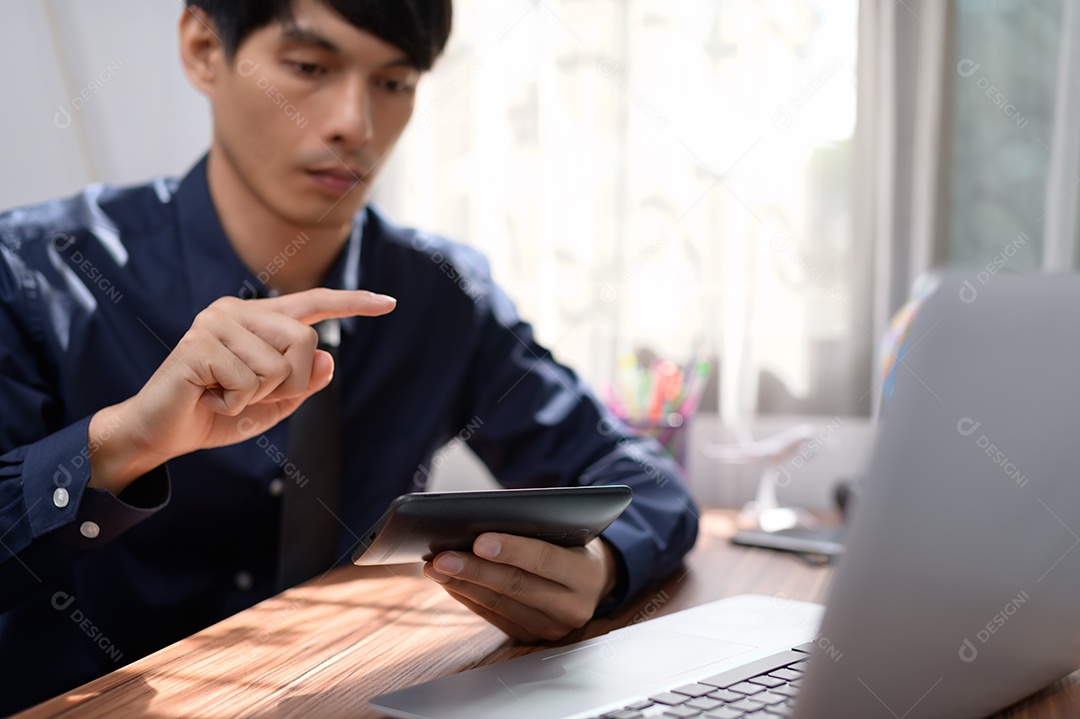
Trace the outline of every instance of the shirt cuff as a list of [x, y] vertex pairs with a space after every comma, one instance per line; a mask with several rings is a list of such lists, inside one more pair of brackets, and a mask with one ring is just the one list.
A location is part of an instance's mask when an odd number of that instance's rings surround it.
[[33, 539], [37, 538], [71, 522], [76, 518], [80, 502], [90, 478], [88, 433], [91, 416], [58, 431], [27, 446], [21, 470], [24, 497]]
[[164, 465], [139, 478], [117, 496], [104, 489], [89, 488], [90, 470], [88, 435], [91, 417], [87, 417], [28, 446], [23, 461], [22, 474], [25, 498], [32, 534], [35, 539], [54, 531], [63, 543], [84, 548], [100, 546], [161, 509], [168, 503], [170, 492], [169, 472]]
[[74, 521], [56, 532], [56, 537], [59, 542], [80, 550], [91, 550], [102, 546], [166, 506], [170, 500], [171, 484], [167, 467], [162, 465], [136, 480], [117, 496], [105, 489], [87, 488], [83, 496]]
[[635, 520], [636, 513], [631, 505], [600, 536], [609, 543], [615, 551], [620, 565], [616, 588], [608, 598], [596, 610], [597, 616], [609, 613], [616, 610], [637, 594], [655, 578], [657, 560], [651, 533], [640, 517]]

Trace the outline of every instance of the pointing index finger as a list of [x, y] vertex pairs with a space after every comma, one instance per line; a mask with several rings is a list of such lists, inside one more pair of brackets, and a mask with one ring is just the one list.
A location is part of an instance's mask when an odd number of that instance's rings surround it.
[[325, 288], [316, 288], [309, 290], [267, 299], [254, 300], [266, 308], [290, 317], [306, 324], [314, 324], [326, 319], [360, 316], [380, 316], [388, 313], [395, 308], [397, 300], [390, 296], [373, 293], [365, 290], [337, 290]]

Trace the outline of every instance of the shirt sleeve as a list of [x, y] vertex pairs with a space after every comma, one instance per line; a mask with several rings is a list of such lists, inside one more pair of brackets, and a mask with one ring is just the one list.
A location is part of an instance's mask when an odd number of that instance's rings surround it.
[[63, 411], [41, 337], [44, 319], [36, 314], [37, 279], [23, 267], [9, 245], [0, 245], [0, 612], [13, 605], [21, 597], [86, 553], [93, 551], [167, 504], [169, 492], [168, 472], [163, 466], [136, 481], [118, 497], [105, 490], [89, 488], [90, 475], [88, 435], [90, 416], [63, 427]]
[[622, 566], [615, 594], [598, 609], [598, 614], [618, 608], [653, 581], [674, 571], [697, 539], [698, 513], [681, 479], [676, 465], [655, 440], [634, 436], [627, 427], [606, 411], [583, 381], [572, 370], [554, 360], [550, 352], [535, 341], [531, 327], [519, 319], [510, 299], [488, 279], [483, 296], [476, 303], [480, 329], [469, 393], [471, 400], [464, 421], [470, 428], [467, 443], [505, 486], [561, 486], [577, 484], [627, 484], [635, 492], [629, 508], [601, 535], [617, 550]]

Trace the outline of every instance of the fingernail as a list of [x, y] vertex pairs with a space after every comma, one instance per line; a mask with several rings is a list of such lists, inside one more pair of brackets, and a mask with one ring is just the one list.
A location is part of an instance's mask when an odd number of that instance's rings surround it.
[[375, 297], [377, 299], [381, 299], [389, 301], [393, 303], [397, 303], [397, 299], [395, 297], [383, 294], [376, 294]]
[[463, 569], [464, 565], [463, 560], [458, 556], [450, 554], [439, 558], [435, 563], [436, 569], [445, 574], [457, 575]]
[[443, 575], [436, 571], [429, 574], [425, 576], [427, 576], [434, 581], [441, 584], [444, 584], [450, 581], [450, 577]]
[[494, 558], [498, 556], [501, 551], [501, 545], [499, 541], [489, 537], [482, 537], [476, 541], [474, 548], [474, 552], [481, 557]]

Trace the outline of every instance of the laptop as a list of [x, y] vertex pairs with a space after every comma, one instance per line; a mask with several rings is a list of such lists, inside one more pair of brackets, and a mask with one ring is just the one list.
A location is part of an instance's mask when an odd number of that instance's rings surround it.
[[856, 507], [847, 549], [831, 582], [826, 608], [781, 597], [739, 595], [635, 624], [593, 639], [478, 668], [374, 698], [369, 705], [389, 716], [414, 719], [636, 719], [640, 717], [873, 718], [983, 717], [1012, 704], [1080, 666], [1080, 277], [1031, 277], [953, 273], [939, 276], [937, 288], [919, 308], [895, 374], [895, 392], [884, 405], [867, 482]]

